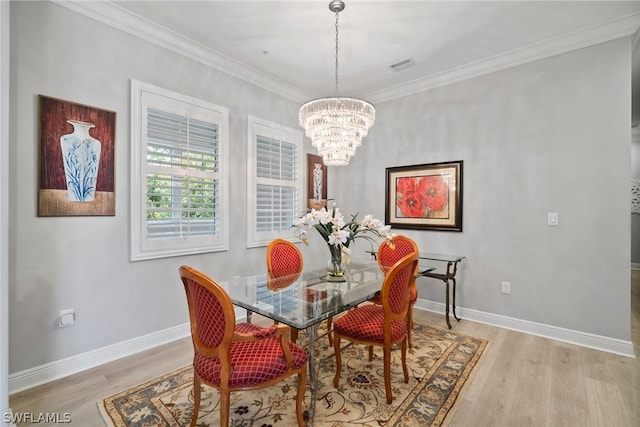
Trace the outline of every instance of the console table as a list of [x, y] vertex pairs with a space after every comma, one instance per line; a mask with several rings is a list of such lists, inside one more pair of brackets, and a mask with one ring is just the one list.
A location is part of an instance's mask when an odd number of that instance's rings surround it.
[[[465, 258], [465, 256], [446, 254], [421, 252], [419, 254], [419, 271], [416, 277], [428, 277], [441, 280], [445, 283], [446, 293], [446, 306], [445, 311], [447, 324], [450, 330], [452, 328], [449, 317], [450, 295], [450, 287], [449, 283], [451, 280], [452, 286], [452, 310], [454, 318], [458, 321], [461, 320], [456, 316], [455, 307], [456, 281], [455, 276], [457, 272], [457, 264]], [[429, 261], [429, 263], [435, 263], [438, 267], [423, 265], [422, 260]], [[375, 260], [377, 257], [377, 252], [373, 251], [367, 251]], [[444, 269], [444, 265], [439, 263], [446, 263], [446, 269]]]
[[452, 286], [452, 309], [454, 318], [458, 321], [460, 320], [457, 316], [455, 311], [456, 305], [456, 283], [455, 274], [456, 276], [458, 262], [462, 261], [466, 256], [446, 254], [419, 252], [419, 259], [421, 260], [432, 261], [438, 263], [446, 263], [446, 270], [442, 271], [437, 268], [427, 269], [420, 272], [418, 276], [434, 278], [441, 280], [445, 283], [446, 291], [446, 321], [450, 330], [452, 326], [449, 319], [450, 291], [449, 283], [451, 280]]

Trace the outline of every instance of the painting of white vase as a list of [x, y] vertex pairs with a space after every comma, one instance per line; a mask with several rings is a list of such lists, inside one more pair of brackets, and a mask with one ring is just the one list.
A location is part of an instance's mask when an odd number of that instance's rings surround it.
[[327, 166], [322, 162], [322, 157], [309, 153], [307, 153], [307, 206], [309, 208], [320, 209], [327, 205]]
[[60, 140], [63, 164], [67, 187], [67, 193], [70, 201], [83, 202], [88, 202], [93, 201], [95, 197], [101, 150], [101, 142], [89, 135], [89, 129], [94, 128], [94, 124], [76, 120], [67, 120], [68, 123], [72, 125], [74, 129], [73, 133], [61, 136]]
[[38, 216], [115, 216], [115, 154], [116, 112], [43, 95], [38, 95], [39, 109], [39, 143]]

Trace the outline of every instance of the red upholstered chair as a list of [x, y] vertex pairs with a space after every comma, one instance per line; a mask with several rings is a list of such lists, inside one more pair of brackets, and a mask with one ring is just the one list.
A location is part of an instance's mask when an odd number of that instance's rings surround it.
[[268, 244], [266, 258], [267, 268], [269, 275], [275, 277], [298, 275], [302, 272], [304, 263], [301, 252], [295, 244], [283, 239], [274, 239]]
[[298, 426], [305, 426], [302, 403], [306, 384], [307, 368], [307, 354], [305, 350], [288, 339], [289, 331], [285, 325], [274, 325], [268, 328], [263, 328], [247, 323], [236, 324], [233, 305], [226, 291], [204, 274], [188, 266], [181, 266], [179, 271], [186, 293], [189, 311], [192, 339], [194, 347], [194, 380], [193, 384], [194, 410], [191, 422], [192, 427], [196, 425], [201, 399], [201, 382], [220, 390], [220, 426], [225, 427], [229, 426], [230, 392], [265, 388], [293, 375], [297, 375], [297, 393], [296, 406]]
[[[277, 290], [285, 288], [295, 282], [302, 272], [304, 264], [302, 254], [298, 247], [289, 241], [282, 239], [274, 239], [269, 244], [267, 248], [266, 259], [268, 274], [268, 288], [272, 290]], [[296, 343], [299, 331], [291, 327], [291, 338]]]
[[[387, 404], [393, 401], [390, 379], [391, 346], [397, 343], [401, 342], [402, 363], [404, 375], [404, 383], [408, 382], [408, 372], [406, 361], [409, 301], [410, 293], [410, 283], [416, 269], [418, 261], [418, 253], [414, 252], [401, 259], [388, 270], [382, 285], [381, 294], [381, 305], [373, 304], [361, 305], [334, 321], [333, 328], [333, 341], [336, 358], [336, 373], [334, 379], [334, 385], [337, 389], [341, 372], [341, 354], [340, 341], [345, 339], [354, 343], [372, 346], [382, 346], [384, 353], [384, 378]], [[371, 361], [372, 352], [368, 355]]]
[[[395, 235], [390, 242], [385, 240], [380, 244], [377, 255], [378, 264], [381, 270], [386, 272], [400, 259], [413, 252], [418, 253], [419, 251], [417, 244], [413, 240], [406, 236], [402, 235]], [[411, 332], [413, 328], [413, 306], [417, 300], [418, 294], [415, 281], [415, 277], [412, 277], [410, 285], [410, 306], [408, 316], [408, 342], [411, 348], [412, 342]], [[381, 304], [380, 296], [376, 296], [368, 301], [377, 304]], [[418, 265], [414, 275], [418, 273]]]
[[[406, 236], [402, 235], [394, 235], [390, 241], [384, 240], [379, 247], [376, 259], [381, 270], [386, 273], [398, 260], [413, 252], [419, 253], [418, 245], [413, 240]], [[410, 288], [410, 307], [408, 319], [409, 323], [408, 337], [408, 341], [410, 348], [412, 345], [411, 331], [413, 328], [413, 306], [417, 300], [418, 294], [414, 277], [411, 281]], [[381, 303], [380, 295], [370, 299], [369, 302], [380, 305]], [[328, 323], [329, 331], [331, 331], [332, 318], [328, 318]], [[333, 344], [331, 332], [329, 336], [329, 343]], [[419, 273], [417, 265], [415, 274]]]

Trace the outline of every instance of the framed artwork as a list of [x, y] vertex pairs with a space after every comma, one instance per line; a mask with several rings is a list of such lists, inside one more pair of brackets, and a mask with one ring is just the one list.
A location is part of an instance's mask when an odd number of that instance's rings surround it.
[[115, 216], [115, 189], [114, 162], [116, 113], [80, 104], [39, 95], [39, 167], [38, 216]]
[[307, 194], [308, 202], [307, 206], [310, 210], [311, 208], [320, 209], [327, 206], [327, 166], [324, 164], [321, 156], [315, 155], [308, 153], [307, 156]]
[[396, 228], [455, 231], [462, 232], [462, 197], [463, 161], [448, 162], [386, 168], [385, 223]]

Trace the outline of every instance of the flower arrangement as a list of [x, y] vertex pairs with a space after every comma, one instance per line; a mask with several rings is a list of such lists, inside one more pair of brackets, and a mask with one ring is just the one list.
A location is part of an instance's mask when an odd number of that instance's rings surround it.
[[366, 215], [361, 221], [357, 220], [357, 214], [353, 215], [348, 223], [338, 208], [334, 206], [330, 211], [325, 207], [318, 210], [313, 209], [299, 218], [294, 225], [294, 234], [308, 245], [308, 230], [315, 228], [321, 235], [328, 245], [331, 253], [331, 267], [329, 274], [336, 277], [342, 277], [343, 273], [341, 268], [343, 252], [349, 260], [350, 252], [349, 245], [357, 238], [363, 238], [373, 241], [369, 233], [381, 238], [391, 241], [390, 227], [371, 215]]

